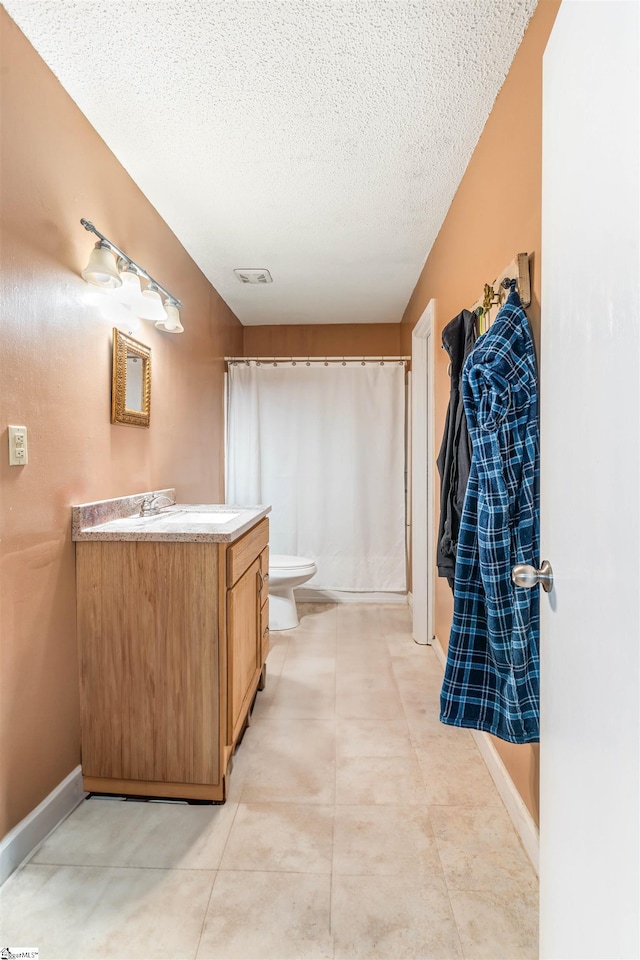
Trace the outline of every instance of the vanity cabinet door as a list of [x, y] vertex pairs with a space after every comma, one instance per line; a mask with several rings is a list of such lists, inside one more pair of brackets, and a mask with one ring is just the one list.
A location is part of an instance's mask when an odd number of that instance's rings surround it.
[[267, 546], [262, 552], [260, 556], [261, 588], [261, 602], [260, 623], [261, 645], [261, 667], [265, 663], [269, 650], [269, 592], [268, 588], [269, 582], [268, 576], [269, 562], [269, 550]]
[[245, 572], [227, 592], [227, 635], [228, 639], [227, 686], [228, 710], [228, 742], [234, 744], [249, 710], [251, 698], [256, 690], [261, 669], [260, 595], [260, 557], [256, 557], [254, 561]]

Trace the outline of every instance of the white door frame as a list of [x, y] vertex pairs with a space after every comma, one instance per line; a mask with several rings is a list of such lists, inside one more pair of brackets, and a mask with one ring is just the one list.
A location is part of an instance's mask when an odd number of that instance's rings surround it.
[[433, 622], [434, 566], [434, 411], [434, 358], [433, 345], [435, 301], [431, 299], [412, 332], [411, 421], [411, 531], [413, 638], [418, 644], [430, 644], [434, 636]]

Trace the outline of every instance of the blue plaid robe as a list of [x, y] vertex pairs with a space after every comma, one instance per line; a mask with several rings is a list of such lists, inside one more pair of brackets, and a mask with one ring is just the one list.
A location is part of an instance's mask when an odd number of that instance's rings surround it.
[[451, 725], [484, 730], [512, 743], [539, 741], [539, 590], [514, 587], [509, 576], [514, 563], [539, 564], [539, 457], [537, 379], [534, 347], [529, 323], [514, 289], [488, 332], [479, 338], [463, 370], [463, 399], [473, 450], [470, 475], [461, 519], [455, 572], [453, 620], [441, 698], [441, 721]]

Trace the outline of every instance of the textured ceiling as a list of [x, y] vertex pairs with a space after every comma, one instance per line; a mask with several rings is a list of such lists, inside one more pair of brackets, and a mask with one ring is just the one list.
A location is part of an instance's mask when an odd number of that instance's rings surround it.
[[[538, 0], [111, 0], [5, 0], [2, 4], [243, 324], [382, 322], [399, 321]], [[274, 278], [271, 285], [242, 285], [233, 269], [267, 268]], [[189, 291], [176, 291], [187, 303]]]

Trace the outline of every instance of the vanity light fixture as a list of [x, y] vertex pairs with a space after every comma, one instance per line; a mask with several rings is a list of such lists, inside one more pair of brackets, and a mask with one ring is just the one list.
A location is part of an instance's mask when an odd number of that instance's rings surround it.
[[[113, 289], [124, 285], [127, 289], [128, 308], [137, 316], [154, 321], [158, 329], [168, 333], [181, 333], [185, 330], [181, 324], [179, 310], [183, 303], [154, 279], [145, 269], [141, 267], [104, 235], [89, 221], [83, 218], [80, 222], [85, 229], [98, 237], [98, 241], [82, 274], [86, 281], [103, 289]], [[145, 290], [141, 290], [140, 283], [141, 276], [149, 283]]]

